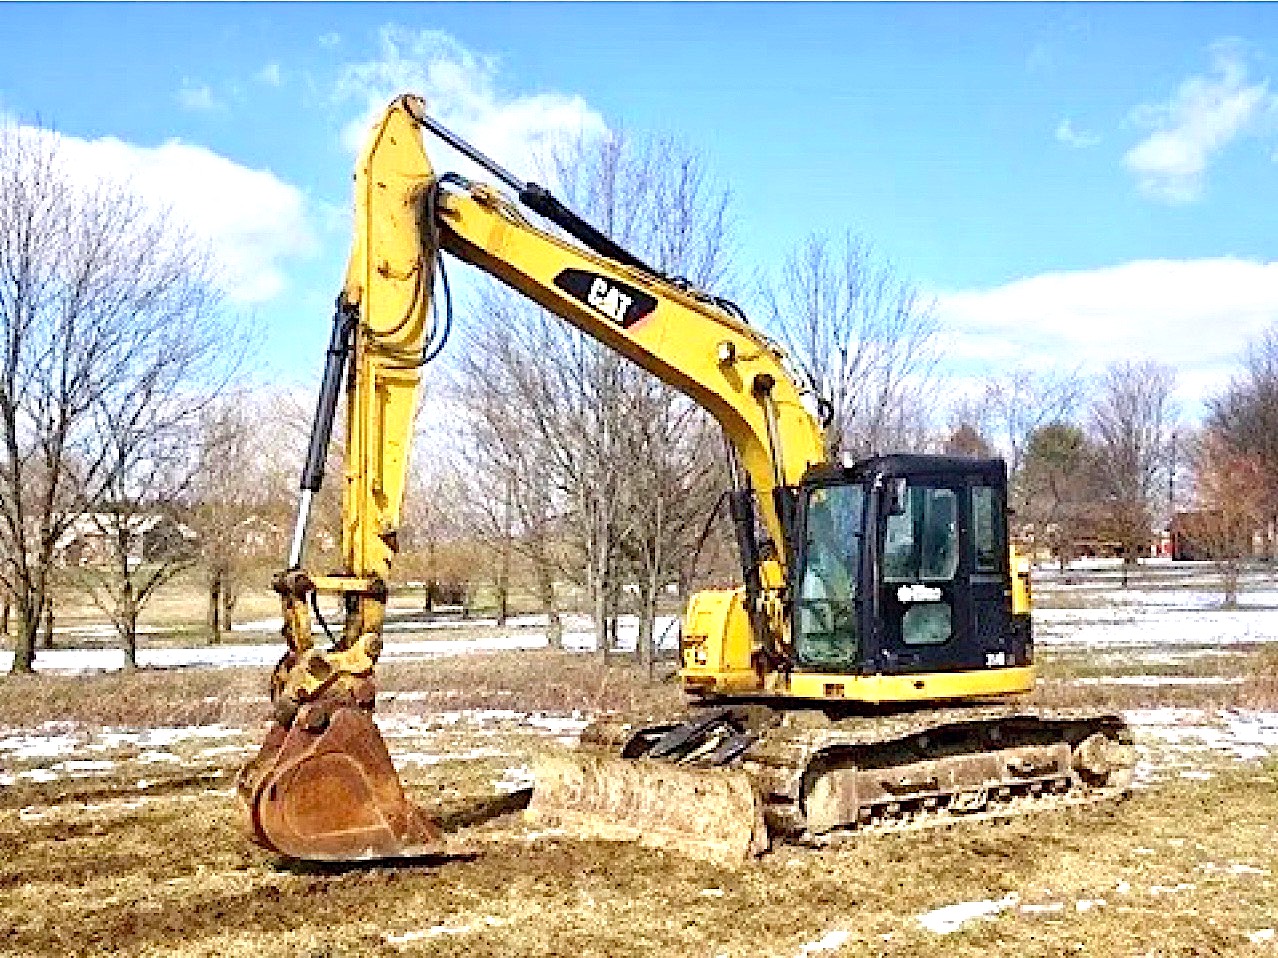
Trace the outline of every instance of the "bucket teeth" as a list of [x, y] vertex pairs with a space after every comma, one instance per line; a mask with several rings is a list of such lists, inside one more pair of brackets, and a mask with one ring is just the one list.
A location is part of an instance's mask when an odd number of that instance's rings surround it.
[[367, 709], [351, 706], [333, 708], [322, 728], [308, 729], [305, 722], [273, 726], [260, 751], [241, 771], [237, 785], [252, 840], [288, 858], [318, 861], [355, 861], [443, 855], [438, 826], [406, 797], [384, 742]]
[[741, 770], [684, 768], [653, 760], [631, 760], [589, 755], [544, 755], [534, 763], [535, 789], [526, 815], [537, 825], [562, 828], [578, 838], [637, 842], [642, 845], [675, 850], [689, 856], [724, 863], [739, 862], [769, 849], [761, 802], [751, 778]]

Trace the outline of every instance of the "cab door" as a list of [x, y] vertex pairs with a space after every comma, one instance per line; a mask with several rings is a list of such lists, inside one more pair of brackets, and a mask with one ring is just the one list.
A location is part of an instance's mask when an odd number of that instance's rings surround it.
[[1028, 633], [1021, 637], [1013, 627], [1010, 560], [1007, 529], [1006, 489], [1004, 481], [988, 476], [971, 476], [967, 494], [968, 518], [964, 522], [965, 554], [970, 562], [968, 577], [972, 615], [973, 642], [980, 655], [980, 668], [994, 668], [1028, 665], [1026, 644]]
[[878, 656], [877, 669], [882, 675], [985, 668], [984, 653], [975, 639], [970, 538], [970, 500], [965, 476], [924, 475], [892, 480], [891, 505], [879, 518], [878, 563]]

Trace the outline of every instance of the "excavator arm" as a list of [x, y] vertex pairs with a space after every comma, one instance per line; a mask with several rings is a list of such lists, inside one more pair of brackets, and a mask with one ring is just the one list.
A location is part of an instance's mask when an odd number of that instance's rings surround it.
[[[723, 301], [656, 272], [571, 213], [542, 188], [520, 182], [429, 119], [420, 98], [405, 95], [392, 102], [374, 128], [355, 168], [354, 242], [336, 313], [307, 458], [288, 568], [274, 580], [283, 605], [286, 652], [272, 676], [273, 725], [261, 751], [240, 774], [239, 791], [252, 837], [267, 848], [298, 859], [351, 860], [427, 855], [439, 849], [439, 830], [404, 794], [372, 716], [390, 567], [395, 555], [421, 370], [438, 346], [430, 318], [436, 260], [443, 250], [502, 281], [690, 397], [719, 421], [734, 453], [734, 501], [754, 640], [772, 654], [784, 655], [786, 620], [782, 609], [786, 575], [790, 494], [808, 468], [825, 460], [822, 433], [776, 347]], [[340, 568], [335, 575], [313, 575], [302, 564], [312, 498], [319, 490], [344, 380], [346, 401]], [[519, 204], [487, 185], [435, 174], [422, 143], [423, 127], [442, 136], [510, 184], [524, 207], [544, 215], [574, 239], [567, 240], [530, 222]], [[338, 595], [346, 612], [343, 628], [323, 650], [312, 639], [322, 595]], [[772, 547], [753, 542], [755, 506]]]

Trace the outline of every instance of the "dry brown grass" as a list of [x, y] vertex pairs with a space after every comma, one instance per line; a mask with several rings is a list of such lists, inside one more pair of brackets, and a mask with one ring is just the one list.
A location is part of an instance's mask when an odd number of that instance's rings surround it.
[[1278, 708], [1278, 645], [1272, 645], [1264, 648], [1251, 658], [1249, 671], [1239, 693], [1239, 703], [1245, 707], [1271, 709]]
[[[666, 716], [681, 707], [681, 694], [676, 683], [668, 679], [651, 683], [624, 659], [606, 666], [600, 657], [543, 650], [458, 656], [411, 662], [387, 662], [379, 672], [382, 712], [424, 712], [461, 709], [506, 709], [556, 712], [617, 710]], [[0, 674], [0, 726], [32, 726], [53, 720], [117, 726], [187, 725], [220, 723], [248, 727], [267, 719], [266, 693], [269, 671], [261, 668], [191, 669], [143, 669], [133, 673], [16, 676]], [[397, 699], [399, 692], [415, 692], [411, 698]]]
[[[684, 705], [678, 684], [670, 678], [671, 664], [662, 664], [658, 680], [650, 683], [628, 659], [616, 658], [606, 666], [600, 656], [539, 650], [465, 655], [406, 662], [388, 661], [379, 671], [380, 711], [387, 713], [477, 709], [559, 712], [619, 711], [656, 717], [677, 713]], [[198, 669], [194, 668], [83, 675], [0, 676], [0, 726], [30, 726], [53, 720], [117, 726], [183, 725], [220, 723], [248, 728], [266, 719], [267, 670], [262, 668]], [[1173, 706], [1207, 708], [1278, 708], [1278, 648], [1267, 647], [1238, 659], [1214, 659], [1225, 676], [1245, 675], [1244, 684], [1139, 686], [1073, 684], [1077, 673], [1095, 674], [1084, 659], [1053, 660], [1050, 653], [1042, 656], [1045, 679], [1030, 700], [1037, 705], [1060, 708], [1126, 709]], [[1210, 674], [1208, 666], [1198, 663], [1194, 674]], [[402, 699], [396, 693], [414, 693]]]
[[[114, 783], [116, 800], [56, 793], [56, 784], [25, 791], [26, 819], [0, 790], [0, 954], [38, 958], [69, 955], [272, 956], [541, 955], [623, 958], [651, 955], [789, 957], [834, 930], [849, 934], [837, 956], [1085, 956], [1260, 956], [1246, 935], [1275, 926], [1278, 860], [1272, 841], [1278, 798], [1271, 770], [1242, 769], [1209, 783], [1180, 781], [1117, 806], [927, 834], [867, 838], [830, 850], [783, 849], [736, 870], [625, 845], [527, 838], [517, 820], [496, 821], [466, 836], [476, 857], [390, 869], [287, 868], [246, 844], [236, 830], [233, 801], [198, 781], [151, 796], [142, 807], [129, 807], [140, 795], [123, 776]], [[925, 911], [962, 901], [1000, 898], [1012, 893], [1022, 905], [1057, 907], [1054, 911], [1011, 909], [945, 937], [928, 932], [916, 920]], [[440, 766], [413, 782], [420, 797], [436, 794], [454, 771]], [[1102, 901], [1084, 912], [1078, 903]]]
[[266, 714], [266, 675], [262, 670], [252, 669], [145, 669], [132, 673], [98, 673], [85, 676], [41, 674], [24, 676], [0, 675], [0, 726], [26, 727], [52, 721], [71, 721], [110, 726], [172, 726], [222, 723], [234, 726], [252, 722]]
[[[475, 857], [392, 869], [287, 868], [243, 840], [229, 786], [241, 756], [198, 757], [207, 741], [181, 745], [182, 766], [143, 765], [137, 747], [107, 754], [121, 764], [105, 775], [43, 783], [23, 779], [0, 790], [0, 954], [36, 958], [67, 955], [244, 956], [248, 958], [416, 955], [729, 956], [788, 958], [833, 930], [849, 933], [837, 956], [909, 956], [913, 958], [1088, 955], [1111, 958], [1265, 955], [1246, 935], [1278, 925], [1278, 852], [1273, 841], [1278, 814], [1278, 767], [1236, 766], [1205, 782], [1174, 778], [1120, 805], [923, 835], [882, 836], [823, 851], [785, 848], [736, 870], [634, 847], [529, 837], [518, 819], [500, 819], [459, 836], [478, 851]], [[388, 663], [380, 675], [385, 715], [468, 709], [563, 712], [608, 710], [667, 715], [681, 707], [677, 684], [648, 681], [625, 661], [606, 667], [600, 658], [539, 650]], [[247, 728], [250, 743], [265, 715], [266, 669], [192, 669], [86, 676], [0, 677], [0, 726], [33, 726], [52, 719], [130, 727], [220, 723]], [[1243, 686], [1138, 687], [1070, 684], [1088, 661], [1053, 663], [1037, 702], [1107, 709], [1164, 705], [1273, 707], [1278, 655], [1271, 650], [1221, 668], [1249, 675]], [[500, 757], [410, 767], [405, 778], [418, 801], [445, 814], [493, 797], [493, 781], [541, 743], [526, 730], [497, 723], [484, 728], [459, 728], [428, 747], [459, 753], [476, 746], [499, 750]], [[1052, 911], [1013, 909], [942, 938], [917, 923], [918, 914], [947, 904], [1008, 895]], [[387, 935], [420, 934], [395, 944]]]

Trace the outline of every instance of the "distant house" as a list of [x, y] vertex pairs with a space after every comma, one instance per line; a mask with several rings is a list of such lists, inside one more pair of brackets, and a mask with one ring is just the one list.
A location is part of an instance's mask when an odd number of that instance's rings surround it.
[[[128, 565], [132, 567], [148, 562], [156, 562], [191, 553], [198, 538], [196, 531], [166, 514], [154, 512], [137, 514], [125, 517], [127, 529], [126, 541]], [[78, 517], [54, 545], [59, 565], [84, 567], [104, 564], [115, 560], [119, 517], [111, 513], [90, 513]]]
[[235, 527], [238, 550], [244, 555], [254, 557], [277, 552], [284, 535], [284, 532], [279, 525], [259, 515], [252, 514], [237, 522]]

